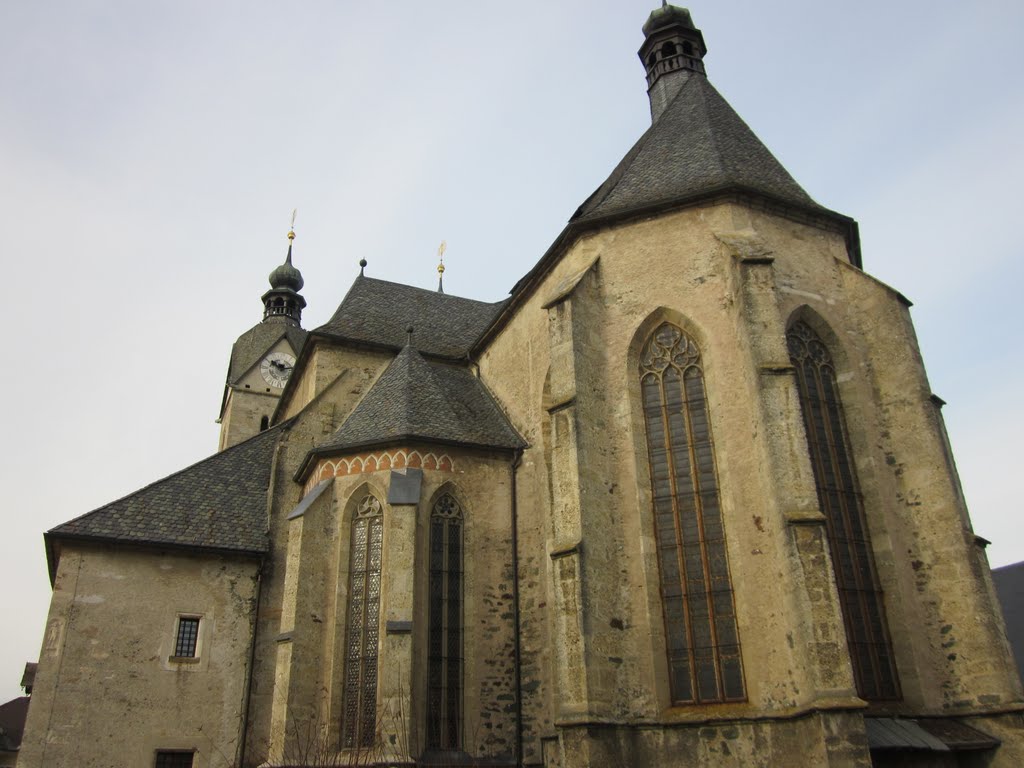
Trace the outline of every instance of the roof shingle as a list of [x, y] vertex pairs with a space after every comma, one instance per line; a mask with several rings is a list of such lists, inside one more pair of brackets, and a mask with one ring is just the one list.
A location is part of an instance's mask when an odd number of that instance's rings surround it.
[[579, 208], [571, 220], [581, 222], [634, 211], [732, 188], [752, 190], [792, 204], [823, 210], [796, 182], [703, 75], [691, 74], [659, 119], [645, 132], [607, 179]]
[[267, 498], [273, 453], [284, 425], [266, 431], [109, 504], [54, 528], [47, 533], [48, 538], [92, 539], [116, 542], [178, 546], [257, 553], [267, 551]]
[[427, 361], [416, 351], [407, 345], [392, 362], [338, 430], [316, 449], [320, 452], [387, 443], [402, 439], [418, 439], [508, 449], [524, 447], [524, 443], [480, 381], [466, 368]]
[[332, 336], [354, 341], [374, 344], [397, 350], [403, 349], [408, 339], [408, 327], [413, 326], [417, 350], [428, 355], [462, 360], [506, 302], [487, 303], [359, 275], [330, 320], [315, 330], [317, 334]]

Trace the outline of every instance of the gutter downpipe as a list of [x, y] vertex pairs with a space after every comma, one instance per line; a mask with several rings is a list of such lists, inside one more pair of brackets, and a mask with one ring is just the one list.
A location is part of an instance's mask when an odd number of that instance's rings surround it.
[[519, 584], [517, 485], [517, 471], [522, 461], [523, 449], [516, 450], [515, 457], [510, 466], [511, 488], [511, 527], [513, 615], [514, 629], [515, 700], [515, 712], [516, 732], [515, 743], [517, 768], [523, 766], [523, 727], [522, 704], [521, 643], [520, 601]]
[[[237, 751], [239, 768], [244, 766], [246, 753], [251, 704], [251, 689], [255, 663], [262, 593], [262, 576], [267, 560], [273, 556], [270, 544], [271, 526], [277, 484], [276, 479], [284, 447], [279, 435], [271, 461], [270, 474], [267, 491], [267, 521], [268, 551], [261, 557], [257, 573], [257, 581], [252, 623], [252, 634], [249, 664], [246, 678], [243, 705], [241, 741]], [[286, 436], [290, 429], [288, 422], [283, 422], [282, 435]]]
[[237, 766], [244, 766], [247, 745], [251, 690], [256, 653], [257, 637], [259, 625], [258, 617], [261, 602], [262, 582], [262, 576], [265, 562], [261, 559], [256, 575], [257, 581], [252, 626], [252, 636], [249, 663], [246, 678], [244, 691], [240, 741], [237, 753]]

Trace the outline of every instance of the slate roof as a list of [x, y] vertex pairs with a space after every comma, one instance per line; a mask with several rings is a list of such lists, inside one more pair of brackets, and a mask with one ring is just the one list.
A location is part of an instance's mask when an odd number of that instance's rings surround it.
[[656, 122], [645, 132], [607, 179], [578, 209], [571, 220], [582, 222], [634, 211], [729, 189], [752, 190], [795, 205], [827, 211], [812, 200], [703, 75], [691, 73], [676, 96]]
[[507, 302], [487, 303], [359, 275], [330, 320], [315, 330], [316, 334], [373, 344], [396, 350], [402, 349], [408, 342], [408, 326], [414, 327], [414, 343], [419, 351], [428, 355], [453, 359], [464, 359], [473, 344]]
[[228, 386], [237, 384], [239, 379], [282, 337], [287, 337], [297, 355], [301, 350], [308, 332], [284, 320], [284, 318], [274, 316], [258, 324], [241, 335], [233, 345], [227, 378]]
[[30, 702], [30, 697], [24, 696], [13, 699], [0, 705], [0, 753], [10, 753], [17, 752], [21, 744], [24, 727]]
[[406, 346], [392, 362], [338, 430], [315, 450], [319, 453], [413, 439], [508, 449], [524, 447], [524, 443], [479, 379], [465, 368], [425, 360], [416, 350]]
[[274, 450], [284, 425], [279, 425], [109, 504], [54, 528], [46, 533], [47, 540], [77, 539], [260, 553], [267, 551], [267, 496]]
[[991, 570], [992, 576], [998, 599], [1001, 605], [1006, 627], [1007, 635], [1020, 673], [1024, 676], [1024, 561]]

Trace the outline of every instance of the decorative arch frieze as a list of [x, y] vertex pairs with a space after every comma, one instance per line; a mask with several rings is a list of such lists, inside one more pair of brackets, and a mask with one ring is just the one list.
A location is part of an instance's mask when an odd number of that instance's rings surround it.
[[321, 459], [309, 476], [304, 486], [303, 495], [307, 494], [321, 481], [335, 477], [355, 475], [389, 469], [420, 468], [433, 471], [455, 472], [455, 463], [448, 453], [403, 449], [373, 451], [345, 457]]

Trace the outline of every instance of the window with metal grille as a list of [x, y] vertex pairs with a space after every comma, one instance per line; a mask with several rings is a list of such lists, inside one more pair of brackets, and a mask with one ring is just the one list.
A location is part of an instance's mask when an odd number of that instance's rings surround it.
[[168, 750], [161, 750], [156, 752], [155, 768], [191, 768], [193, 764], [194, 751]]
[[431, 514], [429, 552], [428, 692], [427, 713], [427, 748], [437, 750], [459, 750], [462, 745], [462, 679], [463, 669], [462, 646], [462, 536], [463, 516], [461, 506], [451, 494], [445, 493], [435, 504]]
[[824, 513], [835, 575], [858, 694], [866, 700], [890, 700], [900, 698], [900, 689], [885, 615], [883, 594], [876, 570], [863, 501], [854, 469], [832, 358], [826, 346], [807, 323], [799, 320], [786, 335], [792, 363], [795, 367], [807, 439], [820, 507]]
[[350, 559], [342, 734], [342, 743], [345, 748], [373, 746], [376, 733], [379, 622], [383, 519], [381, 503], [375, 496], [368, 494], [358, 503], [352, 524]]
[[197, 656], [197, 643], [200, 620], [200, 617], [179, 617], [177, 629], [174, 656], [181, 658], [191, 658]]
[[704, 703], [745, 700], [745, 693], [740, 646], [727, 555], [709, 415], [699, 348], [681, 329], [667, 322], [658, 327], [643, 347], [639, 371], [646, 430], [667, 651], [671, 697], [674, 704]]

